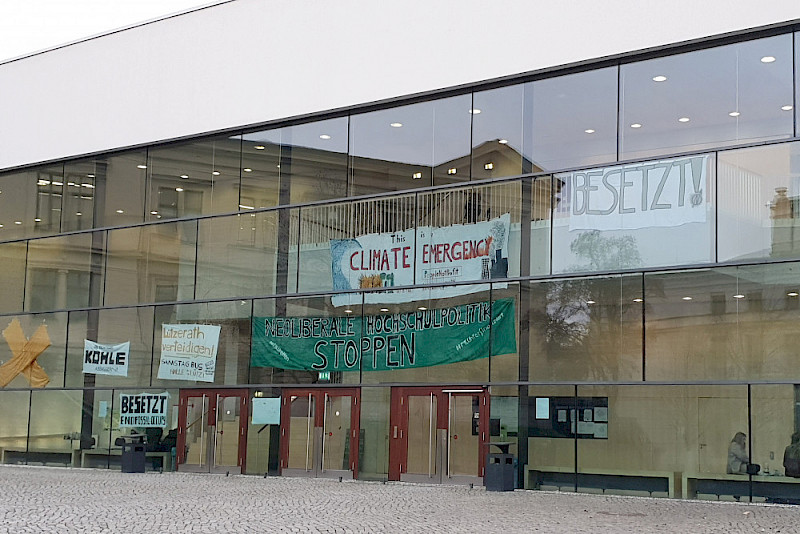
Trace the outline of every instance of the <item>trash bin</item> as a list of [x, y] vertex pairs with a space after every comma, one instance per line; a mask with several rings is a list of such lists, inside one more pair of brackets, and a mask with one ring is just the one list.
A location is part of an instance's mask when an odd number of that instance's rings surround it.
[[509, 448], [512, 442], [493, 442], [488, 445], [500, 448], [501, 453], [488, 453], [487, 456], [484, 483], [486, 491], [514, 491], [515, 487], [515, 459], [514, 455], [509, 453]]
[[145, 434], [130, 434], [119, 437], [117, 441], [122, 446], [121, 461], [121, 469], [123, 473], [145, 473], [146, 447]]

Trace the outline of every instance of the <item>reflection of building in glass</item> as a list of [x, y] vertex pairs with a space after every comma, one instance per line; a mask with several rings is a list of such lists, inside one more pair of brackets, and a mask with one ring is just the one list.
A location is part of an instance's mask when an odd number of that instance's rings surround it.
[[[795, 127], [795, 27], [781, 24], [767, 29], [568, 66], [385, 101], [314, 106], [308, 88], [296, 91], [308, 103], [265, 124], [262, 108], [207, 121], [91, 150], [62, 144], [49, 157], [13, 162], [0, 172], [0, 330], [17, 320], [27, 340], [44, 325], [51, 344], [32, 356], [15, 341], [0, 340], [0, 370], [12, 376], [0, 396], [2, 462], [119, 468], [121, 452], [115, 441], [133, 428], [150, 436], [147, 464], [182, 470], [484, 484], [489, 442], [510, 442], [520, 487], [615, 491], [672, 497], [749, 495], [755, 500], [798, 499], [800, 492], [776, 458], [800, 428], [796, 340], [800, 321], [800, 245], [796, 236], [800, 150]], [[739, 431], [750, 437], [746, 450], [765, 473], [750, 476], [725, 473], [728, 444]], [[85, 342], [104, 355], [106, 368], [86, 367]], [[37, 56], [45, 67], [49, 57], [83, 52], [72, 45]], [[41, 389], [31, 383], [35, 363], [51, 380]], [[174, 18], [193, 28], [192, 14]], [[118, 46], [113, 35], [96, 40]], [[158, 32], [171, 22], [150, 24]]]

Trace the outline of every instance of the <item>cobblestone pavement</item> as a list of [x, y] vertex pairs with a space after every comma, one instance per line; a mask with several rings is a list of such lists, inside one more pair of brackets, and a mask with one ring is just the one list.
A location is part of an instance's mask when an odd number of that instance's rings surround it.
[[265, 532], [562, 532], [587, 533], [613, 532], [696, 533], [800, 532], [800, 507], [590, 495], [521, 490], [511, 493], [493, 493], [477, 488], [390, 483], [348, 482], [291, 478], [164, 473], [130, 474], [104, 470], [3, 466], [0, 470], [0, 533], [147, 533], [180, 532], [214, 533]]

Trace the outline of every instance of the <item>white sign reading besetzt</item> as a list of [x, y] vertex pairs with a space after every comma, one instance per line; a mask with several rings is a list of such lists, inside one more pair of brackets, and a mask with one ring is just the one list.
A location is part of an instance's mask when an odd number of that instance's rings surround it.
[[138, 395], [124, 394], [120, 394], [120, 420], [119, 427], [136, 427], [140, 428], [147, 427], [159, 427], [163, 428], [167, 426], [166, 416], [169, 402], [169, 393], [152, 394], [143, 393]]
[[126, 377], [128, 373], [128, 366], [130, 351], [130, 342], [115, 344], [101, 344], [89, 340], [85, 340], [84, 346], [83, 373], [101, 374]]
[[162, 324], [161, 354], [158, 375], [158, 379], [177, 380], [192, 380], [206, 382], [214, 382], [216, 358], [220, 331], [220, 326], [214, 325], [184, 324]]

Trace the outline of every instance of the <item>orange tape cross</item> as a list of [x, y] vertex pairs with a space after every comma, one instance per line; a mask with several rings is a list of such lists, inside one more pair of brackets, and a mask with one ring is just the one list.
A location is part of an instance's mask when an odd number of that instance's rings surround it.
[[39, 388], [45, 387], [50, 381], [48, 376], [44, 370], [35, 360], [52, 344], [47, 332], [46, 324], [40, 325], [29, 340], [26, 336], [19, 322], [16, 317], [2, 333], [12, 352], [13, 357], [0, 367], [0, 387], [5, 387], [17, 376], [21, 374], [26, 378], [32, 387]]

